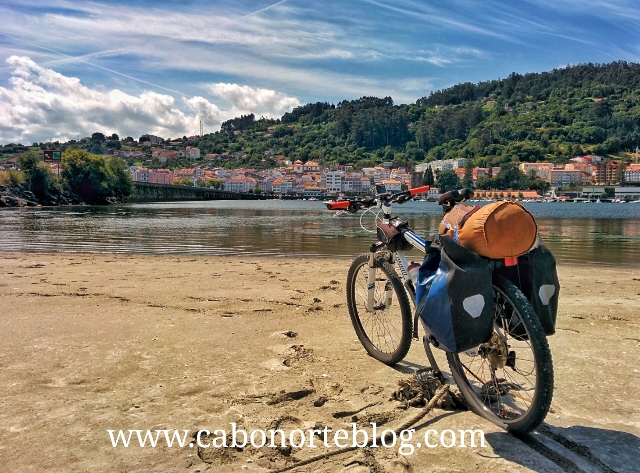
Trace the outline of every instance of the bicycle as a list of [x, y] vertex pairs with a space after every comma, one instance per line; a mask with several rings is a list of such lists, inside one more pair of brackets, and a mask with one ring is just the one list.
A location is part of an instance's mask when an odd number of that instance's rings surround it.
[[[460, 353], [446, 353], [451, 374], [468, 405], [475, 413], [514, 434], [523, 434], [531, 431], [542, 423], [550, 407], [553, 390], [553, 371], [551, 355], [546, 337], [535, 312], [523, 294], [512, 282], [494, 272], [492, 276], [494, 317], [494, 330], [490, 341]], [[356, 257], [350, 267], [347, 278], [347, 303], [350, 317], [358, 338], [369, 355], [385, 364], [394, 365], [405, 357], [413, 340], [418, 340], [419, 313], [412, 314], [410, 300], [415, 308], [416, 276], [419, 264], [409, 265], [404, 252], [414, 248], [425, 254], [434, 244], [416, 235], [401, 217], [391, 215], [392, 203], [403, 204], [418, 194], [428, 192], [429, 185], [397, 193], [386, 192], [382, 187], [377, 187], [375, 196], [360, 199], [324, 202], [328, 209], [351, 213], [376, 208], [382, 213], [382, 223], [377, 225], [378, 241], [371, 244], [369, 253]], [[438, 200], [445, 215], [457, 204], [472, 197], [473, 191], [468, 189], [443, 193]], [[433, 373], [444, 382], [445, 378], [438, 366], [431, 348], [431, 343], [426, 335], [421, 339]]]

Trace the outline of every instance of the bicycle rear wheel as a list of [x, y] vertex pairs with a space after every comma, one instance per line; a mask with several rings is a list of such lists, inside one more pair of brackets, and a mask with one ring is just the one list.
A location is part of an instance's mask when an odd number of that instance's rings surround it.
[[[374, 292], [374, 302], [372, 311], [367, 311], [369, 258], [370, 254], [364, 254], [357, 257], [350, 267], [347, 279], [347, 301], [352, 324], [361, 343], [370, 356], [388, 365], [396, 364], [405, 357], [410, 347], [412, 323], [411, 310], [406, 292], [401, 279], [390, 264], [382, 258], [376, 259], [376, 274]], [[390, 306], [387, 298], [388, 290], [392, 295]]]
[[493, 336], [490, 341], [470, 350], [460, 353], [446, 353], [452, 374], [461, 392], [474, 412], [510, 432], [520, 434], [530, 432], [542, 423], [550, 407], [553, 391], [553, 371], [551, 355], [546, 337], [535, 312], [519, 289], [503, 277], [494, 274], [493, 281], [493, 302], [495, 317]]

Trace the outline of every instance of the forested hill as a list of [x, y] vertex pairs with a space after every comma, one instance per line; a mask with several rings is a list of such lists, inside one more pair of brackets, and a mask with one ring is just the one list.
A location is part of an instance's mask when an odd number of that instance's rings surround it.
[[[640, 136], [640, 64], [615, 62], [608, 64], [583, 64], [541, 73], [513, 74], [506, 78], [477, 83], [465, 83], [432, 93], [409, 105], [396, 105], [391, 97], [380, 98], [368, 97], [333, 104], [320, 102], [297, 107], [277, 120], [255, 118], [252, 114], [225, 121], [220, 131], [197, 138], [194, 144], [200, 148], [201, 154], [216, 153], [223, 156], [214, 163], [228, 167], [275, 167], [280, 156], [304, 160], [322, 160], [323, 164], [351, 164], [359, 168], [390, 161], [413, 163], [459, 157], [470, 158], [476, 166], [497, 165], [512, 161], [552, 161], [560, 164], [575, 156], [589, 153], [630, 159], [626, 152], [635, 148]], [[155, 160], [151, 167], [167, 166]], [[170, 162], [171, 166], [184, 165]]]
[[269, 166], [273, 157], [281, 155], [303, 160], [322, 159], [325, 164], [340, 163], [363, 167], [387, 161], [419, 162], [459, 157], [471, 158], [477, 166], [496, 165], [515, 160], [532, 162], [546, 160], [562, 163], [575, 156], [588, 153], [621, 155], [635, 148], [640, 136], [640, 64], [615, 62], [608, 64], [584, 64], [541, 73], [513, 74], [506, 78], [473, 84], [465, 83], [432, 93], [410, 105], [396, 105], [390, 97], [381, 98], [369, 97], [332, 104], [319, 102], [298, 107], [277, 121], [239, 118], [237, 128], [227, 121], [222, 132], [203, 137], [199, 144], [204, 152], [234, 154], [225, 163], [230, 166]]

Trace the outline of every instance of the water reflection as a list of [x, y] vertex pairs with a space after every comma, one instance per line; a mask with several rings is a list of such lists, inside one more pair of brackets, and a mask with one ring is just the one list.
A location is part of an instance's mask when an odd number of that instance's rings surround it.
[[[267, 201], [253, 202], [216, 201], [126, 205], [120, 206], [0, 210], [0, 238], [2, 251], [53, 252], [90, 252], [156, 254], [191, 254], [214, 255], [230, 254], [332, 256], [340, 255], [349, 256], [367, 251], [369, 243], [376, 238], [360, 228], [360, 214], [335, 217], [319, 202], [298, 201], [294, 202]], [[560, 262], [640, 265], [640, 204], [533, 204], [528, 207], [536, 217], [540, 233]], [[441, 216], [440, 207], [433, 203], [415, 202], [396, 207], [417, 233], [426, 236], [436, 232]], [[370, 212], [363, 220], [368, 229], [373, 229], [373, 218]], [[419, 260], [420, 254], [415, 250], [410, 255]]]

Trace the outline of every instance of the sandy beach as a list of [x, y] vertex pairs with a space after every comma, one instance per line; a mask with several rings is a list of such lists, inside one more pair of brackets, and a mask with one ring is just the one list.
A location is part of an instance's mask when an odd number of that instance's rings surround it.
[[[228, 429], [231, 422], [245, 429], [349, 428], [355, 414], [358, 423], [375, 422], [390, 429], [417, 411], [390, 399], [400, 380], [410, 378], [413, 371], [428, 364], [420, 343], [414, 342], [406, 360], [392, 369], [370, 358], [356, 339], [345, 303], [345, 281], [350, 259], [327, 259], [137, 256], [5, 253], [0, 255], [0, 457], [2, 471], [121, 472], [269, 471], [321, 453], [324, 449], [211, 449], [166, 447], [112, 446], [108, 430], [150, 429], [189, 430], [190, 437], [200, 430]], [[471, 413], [460, 409], [436, 409], [416, 425], [416, 439], [429, 430], [483, 429], [486, 447], [416, 449], [412, 455], [401, 456], [396, 449], [381, 448], [342, 454], [292, 471], [345, 472], [499, 471], [518, 472], [605, 471], [640, 472], [640, 267], [560, 266], [559, 271], [562, 286], [557, 333], [549, 339], [555, 366], [555, 393], [545, 427], [531, 438], [553, 452], [547, 455]], [[449, 371], [443, 356], [437, 354], [443, 369]]]

